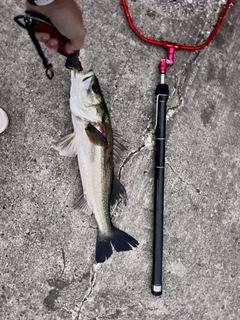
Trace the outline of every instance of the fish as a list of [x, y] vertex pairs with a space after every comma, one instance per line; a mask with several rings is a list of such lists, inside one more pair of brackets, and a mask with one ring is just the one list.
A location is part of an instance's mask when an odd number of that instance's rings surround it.
[[70, 106], [73, 128], [73, 132], [60, 140], [57, 145], [60, 155], [72, 157], [77, 156], [83, 191], [83, 195], [78, 200], [76, 206], [79, 210], [89, 214], [93, 213], [98, 227], [96, 243], [95, 259], [97, 263], [102, 263], [108, 259], [113, 253], [112, 247], [118, 252], [131, 250], [139, 244], [137, 240], [125, 232], [120, 230], [114, 226], [111, 220], [110, 211], [111, 201], [118, 199], [123, 195], [125, 189], [119, 181], [114, 177], [113, 144], [113, 133], [109, 113], [102, 94], [97, 77], [92, 70], [86, 71], [81, 71], [71, 70]]

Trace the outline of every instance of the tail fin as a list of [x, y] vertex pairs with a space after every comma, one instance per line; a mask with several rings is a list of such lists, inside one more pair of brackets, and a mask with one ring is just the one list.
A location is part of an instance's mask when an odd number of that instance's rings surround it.
[[117, 252], [123, 251], [127, 251], [132, 250], [132, 247], [137, 247], [138, 243], [138, 241], [126, 233], [114, 227], [113, 226], [112, 233], [110, 236], [104, 237], [100, 234], [98, 234], [96, 246], [96, 261], [97, 263], [101, 263], [108, 259], [112, 254], [112, 245]]

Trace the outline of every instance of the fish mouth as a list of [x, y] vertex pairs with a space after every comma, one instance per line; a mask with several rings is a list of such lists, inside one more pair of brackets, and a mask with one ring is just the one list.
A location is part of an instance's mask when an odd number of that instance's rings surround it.
[[83, 75], [82, 80], [83, 87], [87, 90], [88, 90], [91, 84], [92, 80], [94, 76], [94, 73], [91, 69], [90, 71]]
[[94, 76], [94, 72], [91, 70], [89, 71], [85, 74], [84, 74], [82, 78], [82, 82], [84, 82], [90, 78], [92, 78]]

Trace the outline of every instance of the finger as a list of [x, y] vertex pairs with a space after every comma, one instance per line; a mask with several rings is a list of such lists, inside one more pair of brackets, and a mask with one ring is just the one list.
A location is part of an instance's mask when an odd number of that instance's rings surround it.
[[48, 50], [53, 53], [57, 52], [59, 48], [59, 46], [51, 46], [53, 47], [48, 47]]
[[35, 32], [35, 35], [38, 41], [44, 43], [50, 39], [51, 38], [50, 34], [42, 32]]
[[58, 40], [54, 38], [50, 38], [49, 40], [45, 42], [46, 47], [47, 47], [50, 52], [57, 52], [59, 48], [59, 44]]
[[76, 46], [73, 46], [69, 40], [65, 45], [65, 50], [68, 52], [74, 52], [75, 50], [79, 50], [74, 48], [76, 48]]
[[55, 38], [50, 38], [48, 42], [47, 40], [47, 45], [50, 47], [54, 47], [59, 45], [59, 43], [57, 39]]
[[65, 50], [68, 52], [72, 52], [78, 50], [82, 47], [83, 43], [83, 41], [79, 42], [81, 41], [73, 42], [75, 41], [68, 41], [65, 45]]
[[79, 50], [83, 45], [84, 40], [85, 36], [85, 29], [82, 29], [80, 35], [79, 33], [79, 37], [75, 39], [71, 39], [73, 40], [67, 42], [65, 45], [65, 50], [69, 52], [76, 51], [74, 50]]
[[44, 43], [51, 53], [52, 52], [57, 52], [59, 48], [59, 43], [57, 39], [55, 38], [51, 38], [51, 36], [47, 33], [39, 32], [35, 32], [35, 35], [38, 41]]

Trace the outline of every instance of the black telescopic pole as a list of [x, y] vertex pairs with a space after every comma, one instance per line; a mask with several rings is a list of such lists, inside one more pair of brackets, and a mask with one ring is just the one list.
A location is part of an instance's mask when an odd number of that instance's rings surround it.
[[154, 243], [153, 266], [153, 273], [152, 294], [156, 296], [162, 295], [162, 268], [163, 246], [163, 223], [164, 201], [164, 177], [165, 155], [165, 142], [166, 120], [166, 106], [169, 94], [168, 85], [162, 83], [157, 86], [155, 94], [156, 96], [156, 140], [155, 177], [154, 202]]

